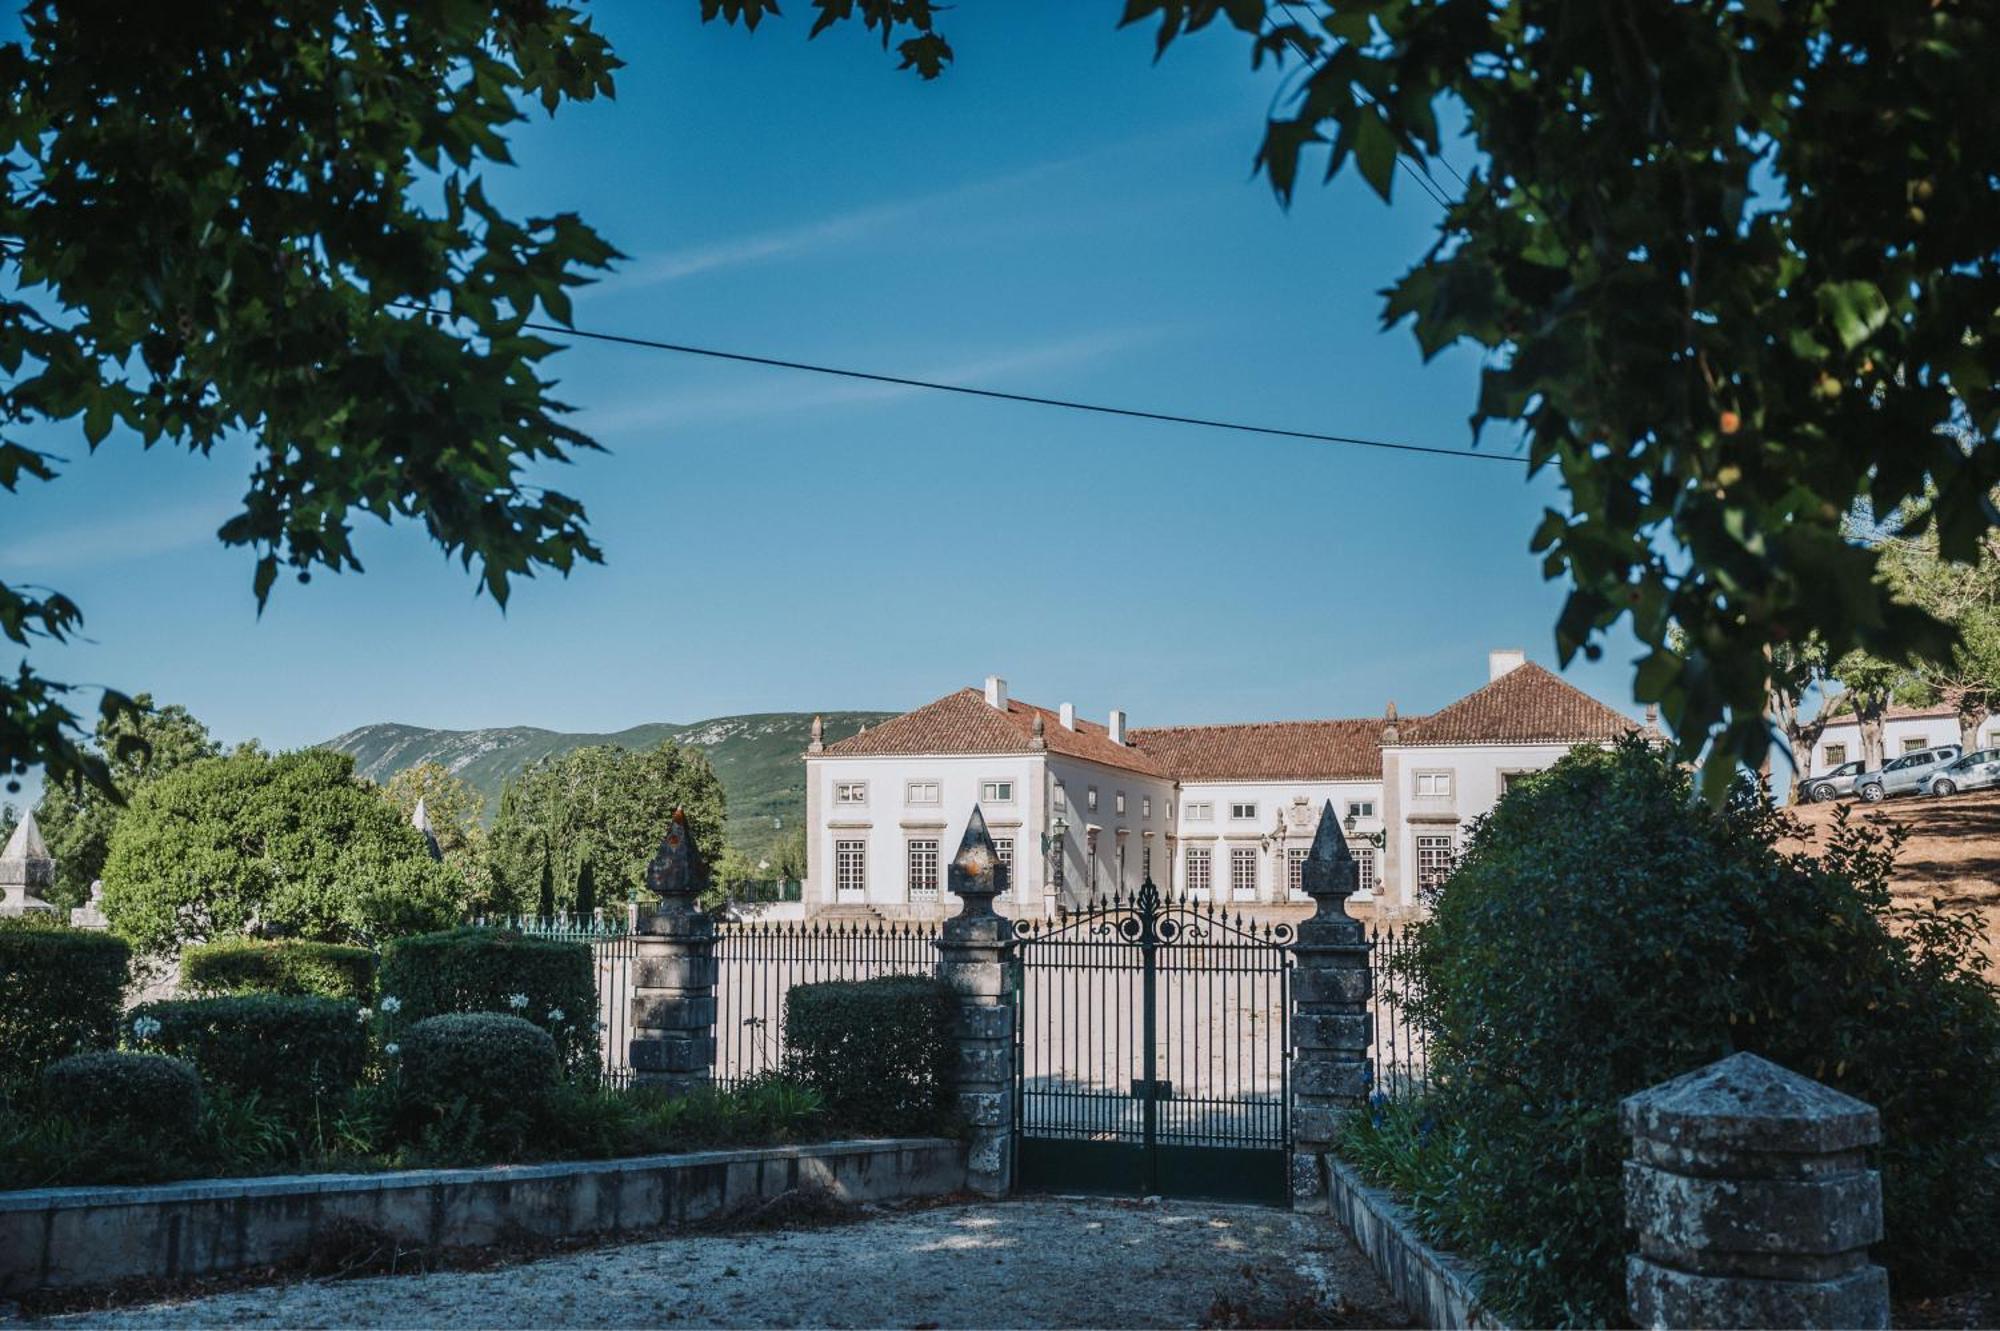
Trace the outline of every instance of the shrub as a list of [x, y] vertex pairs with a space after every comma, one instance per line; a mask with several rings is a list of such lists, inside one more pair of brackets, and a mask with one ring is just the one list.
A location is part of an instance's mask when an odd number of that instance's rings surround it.
[[827, 1113], [837, 1128], [884, 1134], [940, 1131], [949, 1118], [956, 1084], [955, 996], [948, 986], [933, 978], [913, 975], [881, 977], [861, 982], [833, 982], [795, 986], [786, 998], [787, 1073], [823, 1096]]
[[1631, 1249], [1619, 1190], [1625, 1143], [1615, 1118], [1619, 1099], [1738, 1050], [1750, 1050], [1872, 1103], [1882, 1112], [1886, 1242], [1876, 1250], [1902, 1288], [1975, 1266], [1996, 1234], [1994, 1137], [2000, 1118], [2000, 1004], [1979, 971], [1977, 920], [1937, 908], [1896, 905], [1887, 888], [1895, 844], [1857, 826], [1837, 825], [1822, 857], [1775, 849], [1792, 825], [1765, 800], [1735, 801], [1720, 810], [1692, 800], [1687, 773], [1635, 740], [1610, 751], [1580, 749], [1505, 798], [1473, 832], [1461, 863], [1419, 926], [1406, 971], [1420, 993], [1414, 1013], [1428, 1028], [1437, 1108], [1454, 1133], [1453, 1177], [1423, 1204], [1432, 1223], [1462, 1235], [1464, 1252], [1481, 1266], [1489, 1301], [1528, 1325], [1623, 1319], [1623, 1256]]
[[159, 1055], [101, 1051], [68, 1056], [54, 1061], [41, 1071], [42, 1103], [52, 1113], [91, 1128], [120, 1128], [147, 1137], [179, 1142], [193, 1138], [201, 1113], [201, 1084], [195, 1068], [184, 1060]]
[[399, 1043], [400, 1105], [405, 1128], [430, 1134], [430, 1148], [477, 1153], [518, 1153], [549, 1106], [552, 1093], [561, 1081], [558, 1049], [548, 1031], [521, 1018], [491, 1011], [443, 1014], [418, 1021], [403, 1033]]
[[133, 1009], [129, 1026], [134, 1044], [190, 1060], [207, 1082], [240, 1097], [255, 1096], [260, 1104], [299, 1129], [325, 1119], [360, 1078], [369, 1056], [368, 1034], [355, 1003], [313, 996], [246, 995], [149, 1003]]
[[131, 951], [123, 940], [102, 932], [75, 929], [26, 917], [0, 921], [0, 1085], [25, 1081], [50, 1062], [67, 1055], [114, 1046]]
[[259, 993], [298, 996], [320, 996], [366, 1004], [373, 999], [377, 954], [364, 947], [296, 940], [267, 940], [231, 938], [189, 947], [182, 953], [181, 974], [185, 987], [202, 997]]
[[555, 1042], [562, 1067], [567, 1075], [595, 1077], [598, 1073], [597, 1002], [593, 958], [588, 944], [531, 937], [513, 931], [470, 927], [394, 940], [387, 948], [381, 970], [380, 991], [388, 1038], [403, 1043], [401, 1032], [428, 1018], [451, 1013], [496, 1012], [518, 1016], [545, 1030]]

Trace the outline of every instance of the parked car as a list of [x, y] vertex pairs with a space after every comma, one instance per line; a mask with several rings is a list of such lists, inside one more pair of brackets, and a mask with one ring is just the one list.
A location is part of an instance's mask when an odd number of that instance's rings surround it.
[[1828, 772], [1808, 780], [1806, 786], [1807, 799], [1814, 802], [1825, 802], [1853, 792], [1856, 779], [1864, 772], [1866, 764], [1859, 759], [1841, 764]]
[[1960, 791], [2000, 786], [2000, 749], [1986, 749], [1969, 753], [1929, 777], [1928, 790], [1935, 795], [1950, 795]]
[[1961, 746], [1953, 744], [1911, 753], [1889, 762], [1880, 769], [1864, 773], [1855, 779], [1855, 790], [1865, 802], [1877, 802], [1888, 796], [1921, 792], [1928, 789], [1931, 777], [1960, 758], [1963, 752]]

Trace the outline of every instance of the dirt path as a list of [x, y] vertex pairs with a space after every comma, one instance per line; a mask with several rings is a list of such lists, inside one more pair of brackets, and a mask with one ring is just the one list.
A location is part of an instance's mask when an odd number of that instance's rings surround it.
[[698, 1235], [586, 1252], [495, 1270], [301, 1283], [45, 1320], [34, 1325], [137, 1327], [874, 1327], [935, 1328], [1243, 1325], [1400, 1326], [1408, 1323], [1341, 1230], [1330, 1220], [1263, 1208], [1048, 1198], [887, 1213], [832, 1228]]

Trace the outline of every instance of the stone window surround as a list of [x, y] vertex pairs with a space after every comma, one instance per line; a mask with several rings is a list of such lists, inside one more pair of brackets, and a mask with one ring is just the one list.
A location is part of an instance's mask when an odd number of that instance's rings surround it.
[[1823, 746], [1823, 763], [1830, 769], [1844, 764], [1847, 760], [1847, 745], [1843, 743], [1830, 743]]
[[854, 892], [864, 902], [867, 897], [867, 839], [836, 838], [833, 845], [835, 900], [841, 900], [843, 890]]
[[[1016, 788], [1018, 783], [1012, 778], [981, 778], [979, 784], [981, 806], [987, 803], [1013, 805], [1016, 801]], [[996, 793], [989, 801], [986, 795], [987, 788], [1005, 786], [1007, 792], [1004, 797]]]
[[1495, 791], [1496, 799], [1505, 795], [1509, 787], [1510, 779], [1533, 775], [1544, 769], [1528, 768], [1504, 767], [1496, 769], [1495, 782]]
[[[1455, 771], [1450, 768], [1417, 768], [1411, 770], [1411, 791], [1413, 800], [1445, 801], [1455, 798]], [[1424, 777], [1443, 778], [1444, 790], [1425, 793], [1421, 788]]]
[[[832, 802], [835, 807], [866, 807], [868, 803], [868, 792], [869, 782], [865, 779], [838, 779], [833, 782], [833, 798]], [[859, 791], [859, 798], [848, 798], [845, 792]]]
[[1255, 822], [1258, 817], [1259, 803], [1255, 801], [1230, 801], [1229, 822]]
[[934, 836], [905, 838], [906, 898], [912, 901], [932, 902], [938, 898], [941, 878], [941, 839]]

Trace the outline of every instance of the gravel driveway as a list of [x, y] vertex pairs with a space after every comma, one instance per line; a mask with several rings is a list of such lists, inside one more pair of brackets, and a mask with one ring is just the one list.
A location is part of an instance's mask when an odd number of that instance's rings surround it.
[[138, 1327], [564, 1327], [569, 1326], [986, 1328], [1067, 1326], [1182, 1327], [1223, 1324], [1407, 1325], [1404, 1317], [1339, 1227], [1329, 1220], [1256, 1207], [1044, 1198], [887, 1213], [826, 1228], [693, 1235], [577, 1253], [495, 1270], [305, 1282], [161, 1304], [52, 1318], [35, 1325]]

